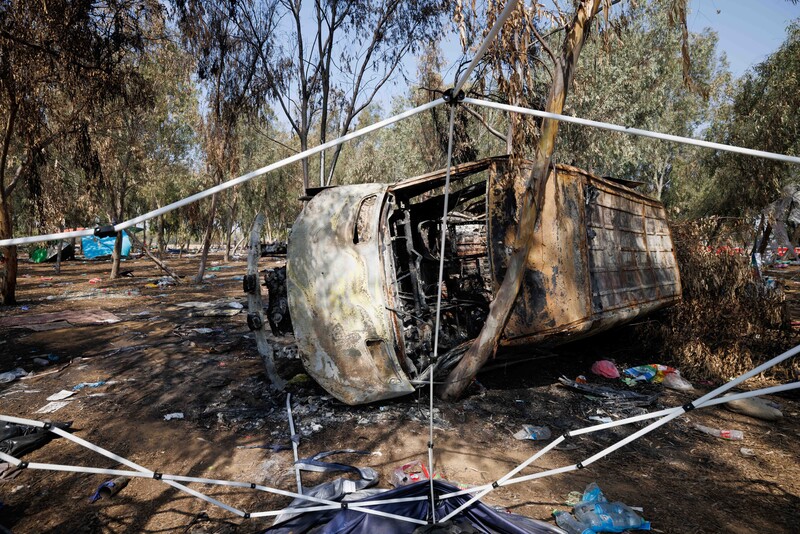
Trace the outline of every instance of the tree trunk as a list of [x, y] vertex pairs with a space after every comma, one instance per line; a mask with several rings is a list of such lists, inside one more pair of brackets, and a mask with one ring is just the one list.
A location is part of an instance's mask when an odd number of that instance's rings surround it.
[[[57, 248], [57, 254], [54, 269], [55, 274], [60, 274], [61, 270], [61, 258], [63, 247], [63, 240], [59, 238]], [[63, 225], [60, 229], [60, 231], [63, 231]]]
[[[127, 189], [127, 180], [124, 174], [123, 175], [119, 190], [114, 201], [114, 220], [111, 224], [115, 224], [123, 220], [125, 208], [125, 200]], [[112, 268], [110, 278], [115, 279], [119, 277], [123, 235], [123, 232], [117, 232], [114, 248], [112, 255]]]
[[166, 250], [165, 236], [164, 225], [164, 216], [160, 215], [158, 218], [157, 239], [158, 245], [157, 256], [163, 259], [163, 256]]
[[260, 255], [260, 236], [265, 217], [260, 212], [256, 217], [250, 235], [250, 249], [248, 255], [247, 277], [254, 277], [254, 282], [248, 295], [248, 306], [249, 316], [255, 318], [247, 321], [254, 328], [253, 332], [256, 340], [258, 351], [262, 358], [267, 376], [270, 382], [270, 387], [274, 392], [284, 389], [285, 383], [278, 373], [274, 363], [274, 350], [267, 340], [264, 330], [265, 321], [261, 296], [258, 262]]
[[122, 246], [123, 240], [123, 232], [117, 232], [115, 242], [114, 248], [112, 254], [112, 268], [110, 278], [115, 279], [119, 277], [120, 266]]
[[172, 270], [163, 262], [159, 259], [154, 256], [142, 243], [138, 243], [138, 240], [131, 231], [128, 235], [132, 243], [142, 245], [142, 250], [144, 254], [149, 258], [160, 268], [168, 275], [175, 280], [176, 284], [180, 284], [180, 276]]
[[[534, 233], [544, 201], [544, 195], [559, 125], [554, 119], [544, 119], [534, 157], [531, 173], [525, 185], [525, 192], [519, 210], [519, 222], [516, 242], [520, 245], [511, 255], [505, 276], [490, 306], [490, 311], [481, 332], [457, 366], [449, 375], [440, 394], [444, 399], [451, 400], [458, 398], [469, 385], [490, 356], [494, 354], [518, 294], [527, 265], [528, 257], [533, 245]], [[565, 36], [560, 56], [556, 60], [553, 71], [553, 80], [544, 111], [561, 114], [568, 90], [572, 83], [579, 56], [591, 23], [599, 8], [600, 0], [584, 0], [576, 7], [576, 12]]]
[[[17, 259], [17, 246], [0, 247], [0, 252], [4, 258], [0, 264], [0, 304], [5, 305], [12, 305], [16, 304], [15, 293], [16, 289], [18, 260]], [[0, 194], [0, 239], [8, 239], [13, 237], [12, 223], [9, 204], [7, 198], [4, 194]]]
[[207, 224], [202, 244], [200, 262], [197, 274], [193, 281], [198, 284], [202, 283], [206, 267], [207, 259], [213, 234], [213, 230], [218, 200], [218, 194], [212, 194], [211, 203]]
[[231, 258], [231, 249], [232, 235], [235, 223], [238, 204], [238, 200], [234, 191], [233, 194], [233, 198], [225, 230], [226, 232], [224, 262], [229, 262]]
[[237, 253], [241, 246], [247, 238], [247, 235], [243, 235], [235, 245], [230, 256], [235, 257]]

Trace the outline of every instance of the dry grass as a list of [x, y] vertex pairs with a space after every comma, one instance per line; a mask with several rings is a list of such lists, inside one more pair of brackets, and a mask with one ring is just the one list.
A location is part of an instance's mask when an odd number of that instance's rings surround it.
[[[735, 254], [727, 250], [709, 250], [704, 244], [711, 225], [699, 221], [671, 225], [683, 288], [683, 301], [665, 313], [661, 321], [648, 323], [639, 327], [645, 330], [641, 333], [685, 375], [695, 379], [725, 380], [747, 371], [792, 346], [795, 338], [784, 316], [784, 293], [780, 290], [767, 290], [751, 268], [748, 254]], [[764, 377], [785, 379], [791, 376], [791, 363], [786, 363], [767, 372]]]

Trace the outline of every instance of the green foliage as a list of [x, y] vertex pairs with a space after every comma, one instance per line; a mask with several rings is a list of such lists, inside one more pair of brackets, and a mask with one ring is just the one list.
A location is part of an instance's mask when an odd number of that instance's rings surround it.
[[[789, 25], [787, 39], [775, 53], [744, 76], [728, 95], [729, 100], [717, 110], [707, 134], [709, 140], [785, 154], [800, 155], [800, 20]], [[783, 185], [800, 181], [800, 168], [796, 165], [724, 152], [708, 154], [703, 161], [703, 170], [709, 177], [708, 183], [694, 209], [695, 213], [737, 216], [746, 216], [757, 213], [779, 196]]]
[[[575, 88], [567, 101], [566, 113], [580, 117], [683, 136], [692, 136], [709, 118], [709, 112], [729, 76], [724, 63], [718, 63], [715, 57], [716, 37], [713, 33], [690, 34], [691, 78], [700, 91], [687, 86], [684, 81], [680, 28], [671, 25], [668, 14], [658, 2], [643, 2], [629, 7], [618, 20], [616, 29], [592, 36], [586, 44], [576, 71]], [[652, 195], [670, 200], [674, 182], [694, 177], [681, 171], [688, 171], [686, 164], [695, 157], [695, 151], [673, 143], [565, 123], [561, 128], [557, 152], [558, 161], [589, 169], [598, 174], [616, 176], [643, 181]]]
[[[257, 213], [262, 212], [266, 215], [265, 233], [268, 240], [286, 240], [288, 226], [294, 221], [302, 206], [299, 200], [303, 193], [302, 171], [299, 164], [282, 167], [239, 186], [239, 197], [241, 201], [241, 208], [234, 224], [244, 235], [248, 233]], [[274, 115], [266, 114], [260, 118], [247, 121], [240, 129], [238, 141], [242, 168], [252, 171], [293, 155], [295, 151], [289, 145], [291, 141], [288, 135], [276, 127]]]

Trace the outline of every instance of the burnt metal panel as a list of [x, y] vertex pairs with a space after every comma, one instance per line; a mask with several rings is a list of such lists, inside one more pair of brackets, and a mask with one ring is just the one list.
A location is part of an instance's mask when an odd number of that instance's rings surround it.
[[594, 236], [589, 242], [589, 253], [591, 277], [593, 312], [598, 322], [594, 328], [606, 328], [673, 303], [680, 299], [681, 289], [677, 263], [664, 207], [659, 202], [612, 182], [587, 175], [587, 189], [592, 191], [591, 200], [586, 206], [589, 235]]
[[395, 350], [394, 334], [387, 310], [386, 280], [381, 252], [384, 227], [381, 223], [382, 206], [386, 199], [387, 186], [382, 184], [364, 184], [327, 189], [320, 192], [309, 202], [293, 227], [289, 239], [287, 267], [288, 294], [295, 335], [303, 363], [308, 373], [329, 392], [342, 402], [356, 404], [403, 395], [415, 391], [401, 368]]
[[[613, 181], [599, 178], [574, 167], [559, 164], [548, 180], [545, 197], [549, 200], [543, 208], [522, 286], [501, 342], [505, 345], [536, 342], [561, 343], [618, 325], [680, 300], [680, 279], [665, 211], [660, 203]], [[522, 198], [522, 185], [527, 177], [514, 174], [530, 172], [530, 165], [526, 161], [515, 167], [497, 161], [490, 172], [489, 203], [490, 253], [496, 290], [504, 276], [508, 259], [516, 244], [519, 204]]]
[[[547, 200], [534, 235], [535, 242], [528, 256], [528, 265], [521, 288], [504, 333], [501, 343], [508, 344], [528, 343], [556, 333], [575, 335], [591, 326], [591, 307], [588, 281], [589, 277], [583, 204], [583, 181], [580, 175], [559, 170], [548, 181], [545, 193]], [[518, 208], [523, 194], [523, 185], [530, 170], [529, 162], [496, 162], [490, 173], [489, 206], [490, 245], [495, 292], [502, 281], [511, 252], [517, 245]]]

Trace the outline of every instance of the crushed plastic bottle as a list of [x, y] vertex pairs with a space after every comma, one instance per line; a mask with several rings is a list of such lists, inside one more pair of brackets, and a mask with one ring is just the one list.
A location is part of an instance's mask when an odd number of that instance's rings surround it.
[[620, 502], [609, 502], [597, 483], [590, 483], [585, 489], [582, 500], [573, 507], [574, 517], [570, 514], [562, 512], [554, 514], [558, 525], [570, 534], [591, 534], [603, 532], [623, 532], [629, 530], [650, 530], [650, 523], [646, 521], [628, 506]]
[[594, 534], [593, 530], [587, 528], [587, 526], [574, 518], [570, 513], [562, 511], [557, 511], [553, 513], [556, 522], [558, 526], [569, 534]]
[[724, 439], [731, 440], [742, 440], [744, 436], [742, 431], [738, 430], [717, 429], [698, 424], [694, 424], [693, 427], [698, 430], [709, 435]]
[[597, 483], [593, 482], [588, 484], [584, 491], [582, 498], [582, 502], [608, 502], [606, 497], [600, 488]]
[[0, 374], [0, 383], [9, 383], [15, 380], [20, 377], [27, 376], [28, 373], [21, 368], [15, 368], [17, 369]]
[[621, 502], [584, 502], [574, 506], [574, 512], [578, 521], [586, 525], [592, 532], [622, 532], [629, 529], [650, 530], [650, 524], [629, 507]]

